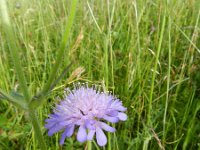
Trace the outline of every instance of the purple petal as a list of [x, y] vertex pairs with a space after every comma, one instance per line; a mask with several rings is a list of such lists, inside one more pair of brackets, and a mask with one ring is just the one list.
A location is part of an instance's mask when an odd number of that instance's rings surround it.
[[122, 106], [118, 106], [118, 110], [121, 111], [126, 111], [128, 109]]
[[118, 100], [116, 100], [111, 104], [111, 108], [115, 109], [119, 111], [126, 111], [128, 109], [126, 108], [123, 106], [122, 107], [122, 102]]
[[57, 122], [51, 122], [46, 124], [43, 126], [47, 129], [49, 129], [56, 125]]
[[60, 116], [56, 114], [50, 114], [49, 117], [52, 118], [58, 118]]
[[114, 117], [118, 115], [118, 111], [114, 110], [110, 110], [112, 111], [109, 111], [108, 115]]
[[108, 121], [114, 123], [118, 122], [119, 121], [118, 117], [113, 117], [105, 115], [103, 118]]
[[59, 123], [56, 119], [56, 121], [52, 119], [54, 121], [50, 122], [50, 120], [46, 125], [45, 123], [45, 128], [49, 129], [52, 128], [54, 128], [52, 127], [57, 125], [58, 126], [63, 126], [64, 127], [74, 122], [73, 120], [69, 120], [65, 121], [59, 120]]
[[91, 130], [95, 130], [95, 126], [94, 125], [95, 121], [93, 120], [86, 120], [85, 123], [86, 128]]
[[118, 113], [118, 118], [123, 121], [127, 120], [127, 115], [124, 113]]
[[107, 139], [103, 131], [101, 130], [103, 129], [97, 128], [96, 131], [96, 136], [97, 142], [99, 146], [103, 146], [106, 145], [107, 141]]
[[50, 123], [57, 122], [57, 118], [49, 118], [45, 120], [46, 123]]
[[59, 123], [59, 125], [64, 126], [66, 126], [71, 124], [75, 121], [69, 120], [65, 121], [63, 121]]
[[74, 127], [76, 126], [72, 125], [70, 126], [68, 126], [63, 133], [60, 140], [60, 145], [63, 145], [64, 143], [65, 138], [68, 137], [72, 136], [72, 135], [74, 131]]
[[101, 128], [105, 130], [106, 131], [111, 132], [115, 132], [115, 128], [112, 127], [103, 122], [101, 122]]
[[87, 140], [87, 135], [85, 127], [81, 126], [80, 125], [77, 136], [77, 140], [80, 142], [83, 142]]
[[51, 136], [55, 133], [64, 128], [62, 127], [64, 126], [57, 126], [59, 125], [55, 126], [50, 129], [49, 128], [48, 135]]
[[117, 105], [114, 107], [112, 108], [115, 108], [120, 111], [126, 111], [128, 109], [126, 107], [122, 106], [122, 102], [120, 100]]
[[87, 140], [92, 140], [94, 136], [95, 132], [95, 130], [90, 130], [87, 137]]

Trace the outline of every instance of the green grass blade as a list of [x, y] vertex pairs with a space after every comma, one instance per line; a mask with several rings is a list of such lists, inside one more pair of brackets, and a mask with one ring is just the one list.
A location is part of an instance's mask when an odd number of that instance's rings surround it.
[[8, 12], [6, 2], [5, 0], [1, 0], [0, 2], [1, 14], [3, 23], [3, 27], [5, 31], [7, 40], [8, 41], [9, 49], [11, 54], [15, 69], [16, 72], [19, 80], [20, 85], [21, 85], [24, 96], [26, 101], [29, 102], [31, 97], [30, 96], [27, 85], [26, 83], [27, 83], [24, 75], [23, 70], [20, 63], [19, 49], [20, 49], [17, 45], [17, 41], [15, 37], [14, 30], [13, 32], [12, 24], [11, 24]]
[[61, 64], [61, 61], [64, 55], [64, 51], [66, 47], [67, 43], [67, 41], [70, 35], [70, 31], [72, 27], [75, 16], [77, 1], [79, 0], [73, 0], [71, 4], [71, 7], [67, 23], [65, 32], [62, 39], [61, 46], [56, 59], [56, 62], [53, 68], [49, 78], [46, 85], [44, 87], [42, 91], [43, 94], [45, 95], [49, 91], [54, 80]]

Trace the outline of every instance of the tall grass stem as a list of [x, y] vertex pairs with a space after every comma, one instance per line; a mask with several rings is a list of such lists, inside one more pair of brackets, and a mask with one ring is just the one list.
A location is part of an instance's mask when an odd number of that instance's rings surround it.
[[21, 87], [22, 87], [22, 91], [24, 95], [25, 99], [27, 103], [29, 102], [31, 98], [30, 94], [28, 90], [27, 84], [20, 61], [19, 50], [20, 49], [17, 45], [17, 42], [16, 37], [13, 30], [12, 25], [10, 22], [10, 18], [8, 13], [6, 1], [5, 0], [1, 0], [0, 2], [1, 14], [3, 16], [1, 16], [3, 23], [3, 27], [5, 31], [7, 40], [8, 42], [10, 53], [11, 54], [14, 65], [14, 68], [18, 77], [19, 82]]

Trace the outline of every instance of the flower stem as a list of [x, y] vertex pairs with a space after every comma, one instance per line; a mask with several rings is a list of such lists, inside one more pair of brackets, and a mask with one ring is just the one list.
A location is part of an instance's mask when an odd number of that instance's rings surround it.
[[87, 150], [92, 150], [92, 141], [88, 141], [87, 144]]
[[42, 133], [38, 120], [36, 115], [36, 111], [31, 109], [29, 111], [29, 116], [33, 126], [37, 140], [38, 140], [38, 144], [39, 144], [41, 150], [46, 150], [47, 149], [46, 146]]

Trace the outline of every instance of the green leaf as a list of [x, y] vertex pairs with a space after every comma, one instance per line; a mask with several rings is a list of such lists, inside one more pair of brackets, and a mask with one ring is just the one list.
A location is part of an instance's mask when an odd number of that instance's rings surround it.
[[0, 88], [0, 92], [2, 99], [5, 99], [12, 103], [14, 105], [18, 107], [22, 108], [26, 110], [28, 109], [28, 106], [23, 96], [16, 92], [12, 92], [9, 94], [8, 94], [2, 90]]

